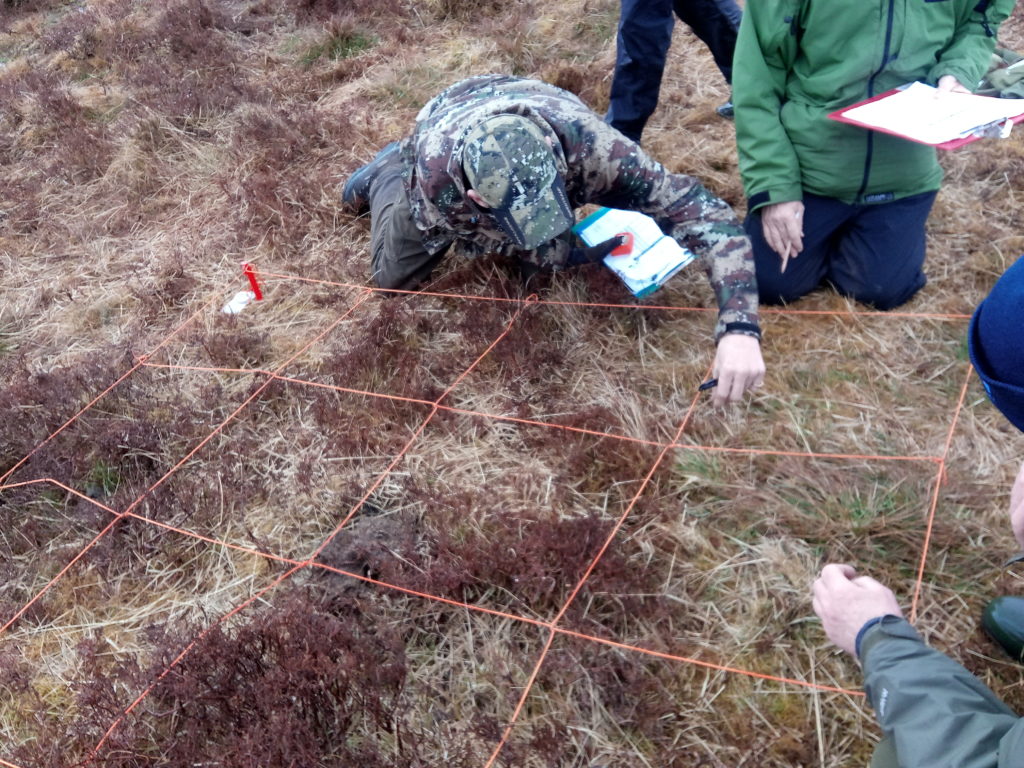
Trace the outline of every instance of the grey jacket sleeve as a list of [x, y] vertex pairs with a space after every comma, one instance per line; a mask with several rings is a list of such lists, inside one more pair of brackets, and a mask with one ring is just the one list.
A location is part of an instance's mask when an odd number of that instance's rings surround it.
[[865, 691], [885, 734], [893, 740], [901, 768], [1024, 768], [1024, 722], [973, 675], [950, 658], [926, 645], [908, 622], [894, 616], [888, 616], [865, 632], [860, 647], [865, 676]]

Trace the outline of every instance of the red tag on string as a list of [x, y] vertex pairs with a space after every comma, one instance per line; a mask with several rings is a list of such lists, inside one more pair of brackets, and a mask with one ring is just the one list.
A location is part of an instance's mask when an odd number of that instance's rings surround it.
[[244, 273], [248, 279], [253, 293], [256, 300], [263, 300], [263, 295], [255, 271], [251, 264], [245, 261], [242, 265]]

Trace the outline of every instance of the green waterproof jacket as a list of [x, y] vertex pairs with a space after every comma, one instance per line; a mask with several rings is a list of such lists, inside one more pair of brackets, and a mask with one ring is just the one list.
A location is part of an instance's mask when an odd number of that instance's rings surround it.
[[1024, 721], [997, 698], [995, 694], [959, 664], [925, 644], [907, 621], [888, 615], [864, 633], [859, 650], [865, 676], [865, 690], [885, 735], [893, 741], [900, 768], [1024, 768]]
[[1014, 0], [747, 0], [733, 65], [733, 96], [740, 168], [750, 210], [769, 204], [802, 199], [804, 191], [853, 203], [885, 202], [937, 189], [943, 176], [932, 147], [827, 119], [828, 113], [909, 82], [922, 81], [934, 85], [942, 75], [954, 75], [963, 86], [973, 90], [988, 67], [998, 27], [1013, 9]]

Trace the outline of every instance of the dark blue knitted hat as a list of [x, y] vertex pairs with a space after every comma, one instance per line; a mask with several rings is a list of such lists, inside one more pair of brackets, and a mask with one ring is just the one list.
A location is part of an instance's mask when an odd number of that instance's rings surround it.
[[1024, 256], [1021, 256], [998, 280], [987, 297], [979, 304], [972, 317], [968, 332], [968, 347], [970, 358], [992, 402], [1014, 426], [1024, 431]]

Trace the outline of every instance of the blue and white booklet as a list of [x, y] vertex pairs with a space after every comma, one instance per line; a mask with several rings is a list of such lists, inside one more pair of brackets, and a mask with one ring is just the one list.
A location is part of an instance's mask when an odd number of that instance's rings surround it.
[[595, 245], [618, 235], [631, 235], [632, 246], [628, 253], [621, 255], [610, 254], [604, 258], [604, 262], [624, 283], [638, 299], [653, 293], [681, 269], [695, 259], [695, 255], [664, 234], [653, 218], [639, 212], [602, 207], [575, 225], [572, 230], [588, 245]]

